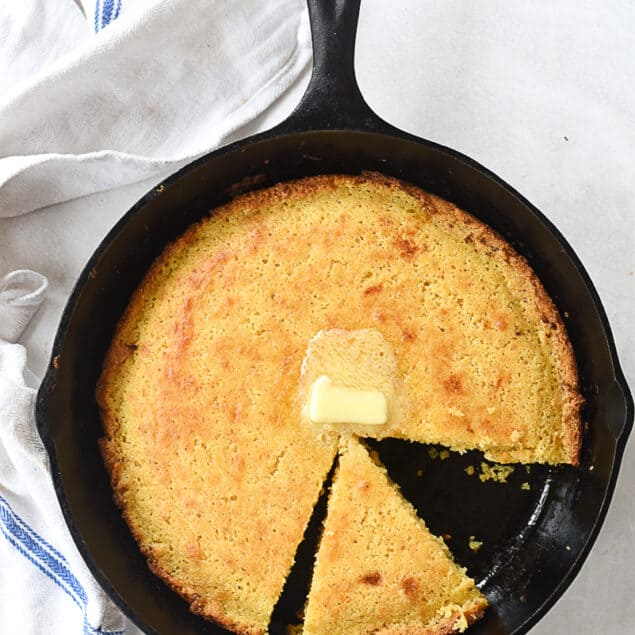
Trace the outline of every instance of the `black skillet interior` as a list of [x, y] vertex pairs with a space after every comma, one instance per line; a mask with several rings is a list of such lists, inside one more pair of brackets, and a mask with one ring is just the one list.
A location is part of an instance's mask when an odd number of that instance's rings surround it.
[[[517, 467], [506, 484], [483, 482], [464, 471], [470, 464], [479, 472], [481, 457], [477, 452], [442, 460], [426, 447], [392, 440], [375, 444], [390, 473], [435, 533], [445, 535], [456, 558], [476, 579], [492, 605], [484, 620], [471, 628], [470, 633], [506, 634], [526, 632], [562, 594], [579, 569], [596, 536], [607, 509], [633, 417], [632, 400], [622, 375], [604, 311], [583, 267], [557, 230], [524, 198], [477, 163], [453, 151], [396, 130], [375, 116], [360, 97], [353, 73], [353, 48], [359, 0], [330, 2], [309, 1], [314, 43], [314, 73], [306, 96], [290, 118], [274, 130], [222, 149], [192, 164], [150, 192], [127, 213], [105, 239], [82, 272], [63, 315], [54, 346], [51, 363], [37, 398], [37, 425], [50, 456], [56, 489], [71, 533], [95, 576], [122, 609], [146, 632], [193, 634], [225, 632], [220, 628], [189, 613], [187, 606], [149, 571], [115, 505], [96, 442], [101, 432], [93, 390], [114, 328], [131, 295], [156, 255], [191, 223], [240, 192], [299, 177], [323, 173], [355, 173], [373, 169], [408, 181], [455, 202], [499, 231], [530, 262], [564, 317], [577, 358], [585, 398], [588, 427], [585, 433], [581, 467]], [[272, 632], [283, 632], [285, 623], [297, 622], [296, 611], [302, 606], [320, 517], [325, 508], [319, 505], [292, 574], [274, 614]], [[471, 537], [483, 543], [477, 553], [467, 546]]]

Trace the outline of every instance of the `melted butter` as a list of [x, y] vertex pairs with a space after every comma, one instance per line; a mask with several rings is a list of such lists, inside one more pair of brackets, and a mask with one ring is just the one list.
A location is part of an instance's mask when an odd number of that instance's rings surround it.
[[299, 403], [302, 419], [310, 426], [339, 433], [370, 434], [379, 438], [385, 435], [398, 424], [402, 414], [404, 403], [394, 350], [381, 333], [373, 329], [348, 330], [332, 329], [318, 332], [310, 341], [303, 361], [299, 385]]
[[326, 424], [348, 424], [379, 425], [386, 424], [388, 417], [388, 405], [386, 397], [383, 393], [377, 390], [362, 390], [334, 384], [328, 376], [322, 374], [313, 382], [310, 392], [307, 411], [307, 415], [311, 422]]

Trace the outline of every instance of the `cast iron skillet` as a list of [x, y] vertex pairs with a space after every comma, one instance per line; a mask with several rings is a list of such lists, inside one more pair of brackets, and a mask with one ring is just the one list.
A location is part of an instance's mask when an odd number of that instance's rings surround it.
[[[425, 447], [391, 440], [376, 444], [390, 472], [436, 534], [449, 534], [448, 542], [458, 561], [467, 566], [493, 605], [471, 632], [501, 635], [526, 632], [556, 601], [578, 572], [596, 537], [611, 500], [625, 443], [633, 422], [633, 402], [619, 366], [612, 335], [601, 303], [582, 265], [558, 230], [527, 200], [485, 168], [457, 152], [397, 130], [377, 117], [363, 101], [354, 78], [353, 55], [359, 0], [309, 0], [314, 50], [314, 68], [309, 88], [293, 115], [273, 130], [223, 148], [189, 165], [146, 195], [115, 226], [86, 265], [65, 309], [53, 348], [52, 360], [37, 399], [37, 426], [49, 454], [57, 494], [72, 535], [97, 580], [130, 618], [146, 631], [166, 634], [219, 633], [224, 630], [189, 613], [186, 604], [150, 573], [116, 507], [96, 443], [101, 429], [93, 391], [113, 330], [135, 287], [162, 248], [210, 209], [245, 191], [308, 175], [376, 170], [413, 183], [452, 201], [494, 227], [530, 262], [564, 317], [575, 352], [587, 405], [584, 413], [586, 421], [581, 467], [517, 467], [508, 485], [484, 483], [464, 473], [466, 465], [480, 465], [479, 453], [453, 456], [446, 461], [431, 460]], [[272, 630], [280, 632], [302, 604], [323, 500], [314, 518], [293, 573], [273, 616]], [[480, 552], [474, 553], [466, 545], [471, 535], [484, 542]], [[530, 483], [531, 490], [521, 489], [522, 482]], [[424, 479], [415, 475], [423, 467]]]

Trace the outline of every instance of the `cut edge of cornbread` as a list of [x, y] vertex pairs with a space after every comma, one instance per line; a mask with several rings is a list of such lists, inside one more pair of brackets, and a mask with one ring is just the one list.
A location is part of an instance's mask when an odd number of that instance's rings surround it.
[[[432, 535], [409, 501], [404, 498], [397, 485], [390, 480], [384, 467], [376, 462], [357, 438], [341, 436], [338, 463], [329, 494], [327, 512], [314, 566], [313, 576], [305, 607], [304, 635], [380, 633], [384, 635], [445, 635], [462, 631], [482, 617], [488, 603], [463, 568], [455, 563], [443, 539]], [[438, 606], [429, 607], [428, 603], [438, 581], [440, 590]], [[368, 611], [358, 610], [368, 600]]]

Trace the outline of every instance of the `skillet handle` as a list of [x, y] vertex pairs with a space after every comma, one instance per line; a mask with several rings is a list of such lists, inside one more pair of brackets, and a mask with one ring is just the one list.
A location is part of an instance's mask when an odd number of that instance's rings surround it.
[[392, 128], [372, 111], [363, 98], [355, 78], [354, 63], [355, 40], [361, 0], [307, 0], [311, 25], [313, 52], [313, 71], [308, 87], [299, 104], [289, 117], [280, 127], [280, 132], [290, 132], [321, 129], [355, 129], [373, 131], [381, 131]]
[[634, 413], [634, 409], [633, 398], [625, 380], [622, 375], [621, 379], [616, 379], [609, 392], [608, 409], [609, 414], [608, 419], [614, 425], [612, 429], [616, 439], [619, 442], [625, 443], [633, 427]]

